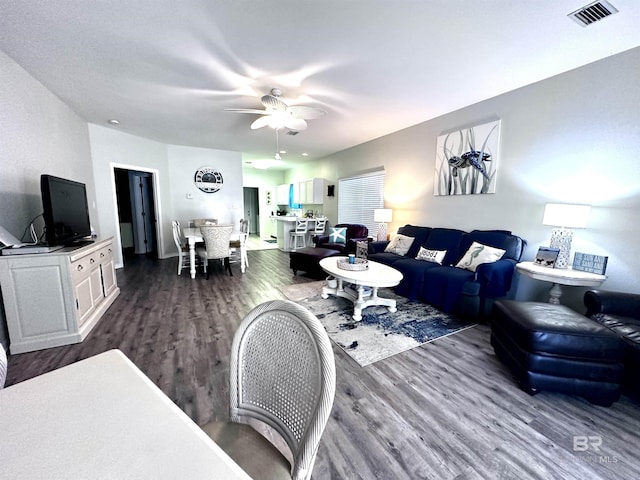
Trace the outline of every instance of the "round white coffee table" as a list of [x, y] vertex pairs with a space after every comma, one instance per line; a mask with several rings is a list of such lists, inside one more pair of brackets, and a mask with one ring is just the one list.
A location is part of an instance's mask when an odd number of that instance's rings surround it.
[[[377, 262], [368, 261], [369, 268], [365, 270], [354, 271], [341, 269], [337, 265], [337, 261], [347, 259], [343, 256], [323, 258], [319, 263], [321, 269], [336, 278], [337, 284], [334, 288], [325, 282], [321, 296], [326, 299], [330, 295], [346, 298], [354, 303], [354, 310], [353, 319], [357, 321], [362, 319], [362, 310], [367, 307], [377, 305], [386, 306], [391, 313], [397, 311], [395, 299], [378, 297], [378, 288], [397, 286], [403, 277], [402, 273], [395, 269]], [[355, 289], [344, 286], [344, 282], [356, 285]], [[365, 292], [365, 287], [371, 287], [371, 292]]]

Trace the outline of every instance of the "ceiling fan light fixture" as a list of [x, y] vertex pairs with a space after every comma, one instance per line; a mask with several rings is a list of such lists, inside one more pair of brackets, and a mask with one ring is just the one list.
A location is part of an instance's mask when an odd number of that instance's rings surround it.
[[283, 112], [275, 112], [270, 115], [268, 122], [269, 126], [274, 129], [279, 129], [284, 128], [286, 124], [288, 119], [288, 115]]

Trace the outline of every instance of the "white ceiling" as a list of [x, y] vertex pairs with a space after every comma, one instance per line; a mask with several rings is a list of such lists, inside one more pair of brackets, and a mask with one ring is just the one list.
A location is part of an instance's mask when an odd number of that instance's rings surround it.
[[280, 147], [288, 152], [283, 158], [289, 162], [307, 161], [330, 154], [640, 45], [640, 2], [636, 0], [609, 0], [620, 12], [585, 28], [566, 16], [591, 0], [74, 0], [1, 0], [0, 5], [0, 48], [90, 123], [108, 126], [108, 119], [119, 119], [119, 130], [170, 144], [190, 145], [243, 152], [246, 161], [274, 157], [276, 133], [271, 129], [249, 130], [255, 115], [225, 112], [224, 108], [262, 108], [258, 98], [279, 86], [287, 103], [320, 107], [328, 113], [322, 118], [308, 121], [308, 129], [295, 136], [280, 134]]

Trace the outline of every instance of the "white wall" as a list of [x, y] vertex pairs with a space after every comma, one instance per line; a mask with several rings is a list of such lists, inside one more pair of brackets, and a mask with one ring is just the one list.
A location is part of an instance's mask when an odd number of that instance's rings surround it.
[[[241, 154], [237, 152], [191, 147], [168, 145], [169, 173], [171, 181], [171, 203], [173, 207], [172, 217], [186, 225], [187, 220], [198, 218], [213, 218], [218, 219], [220, 223], [232, 223], [235, 227], [243, 215], [243, 196], [242, 163]], [[217, 193], [204, 193], [195, 186], [194, 179], [196, 171], [203, 166], [211, 167], [223, 175], [223, 186]], [[186, 197], [191, 194], [191, 198]]]
[[[95, 223], [97, 216], [87, 124], [68, 107], [4, 53], [0, 52], [0, 224], [16, 237], [20, 238], [32, 219], [42, 213], [42, 205], [40, 189], [40, 175], [46, 173], [86, 183], [91, 221]], [[0, 308], [0, 343], [6, 344], [3, 310]], [[39, 231], [43, 224], [39, 218], [34, 224]]]
[[[640, 136], [637, 129], [640, 124], [640, 91], [637, 87], [640, 76], [640, 47], [632, 50], [474, 105], [328, 157], [319, 162], [288, 172], [287, 179], [308, 176], [321, 176], [337, 184], [337, 179], [383, 165], [386, 170], [385, 204], [393, 210], [394, 221], [389, 227], [391, 231], [407, 223], [422, 225], [460, 228], [465, 230], [498, 228], [511, 230], [529, 242], [523, 259], [532, 260], [539, 246], [548, 244], [551, 228], [541, 224], [545, 202], [584, 203], [593, 205], [588, 229], [574, 231], [573, 251], [609, 255], [608, 280], [602, 285], [605, 289], [640, 292], [640, 258], [635, 251], [640, 233]], [[501, 155], [496, 194], [451, 197], [433, 196], [433, 187], [437, 136], [445, 132], [501, 118]], [[517, 298], [543, 300], [547, 299], [548, 283], [520, 277]], [[582, 310], [582, 296], [585, 289], [566, 287], [564, 301], [578, 310]], [[333, 222], [337, 215], [337, 201], [324, 205], [324, 211]]]
[[[94, 227], [100, 236], [108, 237], [112, 236], [119, 241], [119, 225], [117, 219], [117, 207], [113, 172], [115, 167], [154, 172], [156, 179], [155, 192], [159, 209], [157, 212], [160, 229], [158, 247], [159, 257], [164, 258], [175, 253], [170, 222], [172, 212], [170, 175], [169, 171], [166, 145], [161, 143], [124, 133], [112, 128], [107, 128], [89, 123], [89, 130], [98, 205], [98, 225]], [[122, 246], [117, 242], [115, 263], [118, 268], [123, 266]]]

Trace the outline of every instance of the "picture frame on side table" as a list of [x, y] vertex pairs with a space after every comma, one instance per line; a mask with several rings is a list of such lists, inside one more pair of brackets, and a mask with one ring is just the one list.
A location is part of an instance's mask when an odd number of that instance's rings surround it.
[[572, 268], [576, 270], [592, 273], [603, 275], [605, 274], [608, 260], [608, 256], [604, 256], [575, 252]]
[[560, 251], [558, 248], [544, 247], [539, 247], [534, 263], [534, 264], [551, 268], [553, 268], [558, 257]]

